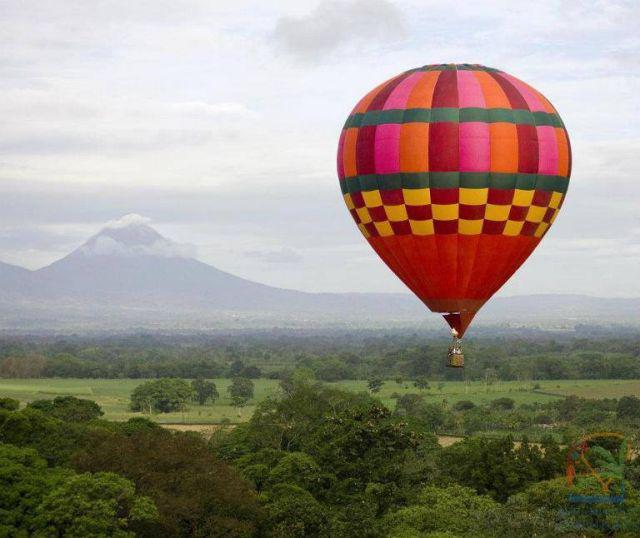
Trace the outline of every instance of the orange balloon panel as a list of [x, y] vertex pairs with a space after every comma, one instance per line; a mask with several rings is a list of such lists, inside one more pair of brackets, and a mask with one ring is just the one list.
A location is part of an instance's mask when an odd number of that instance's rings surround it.
[[552, 224], [564, 200], [570, 177], [571, 157], [568, 134], [556, 110], [542, 94], [505, 72], [477, 65], [430, 65], [407, 71], [378, 86], [357, 104], [342, 130], [338, 154], [338, 173], [345, 202], [361, 232], [385, 263], [432, 311], [443, 313], [448, 323], [462, 335], [478, 310], [504, 284], [532, 252]]

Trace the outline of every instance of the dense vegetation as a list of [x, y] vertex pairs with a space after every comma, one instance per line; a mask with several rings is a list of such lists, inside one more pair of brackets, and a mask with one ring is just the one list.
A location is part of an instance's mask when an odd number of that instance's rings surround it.
[[[296, 368], [304, 367], [311, 370], [316, 378], [326, 382], [349, 379], [429, 378], [447, 380], [461, 379], [462, 372], [444, 368], [444, 354], [448, 342], [433, 336], [399, 332], [361, 332], [357, 333], [305, 334], [261, 334], [170, 337], [149, 336], [111, 337], [91, 339], [74, 337], [29, 339], [9, 338], [0, 341], [0, 377], [15, 378], [57, 377], [114, 378], [160, 378], [164, 377], [197, 378], [239, 377], [253, 379], [260, 377], [283, 378]], [[504, 336], [481, 336], [464, 342], [467, 361], [466, 375], [468, 379], [533, 380], [556, 379], [640, 379], [640, 337], [635, 333], [613, 336], [594, 332], [591, 337], [560, 333], [518, 337], [510, 333]]]
[[[580, 536], [637, 536], [640, 528], [640, 467], [637, 458], [624, 468], [625, 503], [598, 509], [569, 502], [571, 490], [565, 481], [566, 446], [547, 434], [538, 445], [523, 438], [513, 414], [546, 416], [540, 423], [559, 424], [586, 431], [608, 427], [632, 433], [640, 429], [640, 399], [631, 396], [617, 400], [586, 400], [573, 397], [540, 406], [518, 406], [508, 398], [499, 398], [484, 406], [462, 401], [453, 406], [425, 403], [419, 392], [402, 396], [393, 412], [370, 394], [344, 392], [311, 380], [308, 370], [300, 369], [282, 381], [278, 394], [261, 402], [249, 422], [219, 431], [209, 440], [196, 433], [172, 433], [141, 417], [121, 423], [103, 421], [100, 409], [92, 402], [71, 397], [36, 401], [21, 409], [8, 398], [0, 402], [0, 535], [18, 536], [321, 537], [407, 537]], [[439, 447], [434, 432], [448, 422], [471, 425], [484, 422], [493, 429], [500, 420], [523, 440], [517, 444], [510, 435], [471, 436], [448, 447]], [[576, 488], [587, 495], [600, 490], [594, 481], [585, 480]], [[192, 392], [188, 405], [198, 405], [194, 388], [184, 383]], [[155, 392], [175, 389], [166, 382], [154, 388]]]

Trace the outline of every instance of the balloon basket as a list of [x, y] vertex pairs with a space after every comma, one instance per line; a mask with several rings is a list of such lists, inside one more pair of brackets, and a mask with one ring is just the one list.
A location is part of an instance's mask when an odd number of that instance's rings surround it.
[[460, 352], [459, 353], [449, 352], [448, 354], [446, 366], [450, 368], [464, 368], [464, 354]]
[[464, 355], [461, 348], [461, 341], [458, 337], [458, 332], [454, 329], [452, 329], [452, 341], [449, 347], [448, 352], [447, 362], [446, 366], [452, 368], [464, 368]]

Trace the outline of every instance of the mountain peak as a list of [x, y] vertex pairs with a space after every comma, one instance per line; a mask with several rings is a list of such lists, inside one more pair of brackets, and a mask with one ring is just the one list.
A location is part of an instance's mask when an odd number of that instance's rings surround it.
[[92, 237], [72, 254], [86, 257], [101, 256], [131, 257], [140, 256], [153, 256], [169, 258], [195, 258], [196, 252], [193, 246], [174, 242], [164, 237], [149, 225], [150, 219], [137, 214], [128, 214], [116, 220], [107, 222], [101, 231]]

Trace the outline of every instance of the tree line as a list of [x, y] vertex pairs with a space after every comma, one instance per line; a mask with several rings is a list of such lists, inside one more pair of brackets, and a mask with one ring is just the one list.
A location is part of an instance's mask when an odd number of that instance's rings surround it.
[[[17, 378], [75, 377], [84, 378], [227, 378], [242, 377], [252, 379], [263, 377], [283, 379], [297, 368], [309, 368], [317, 379], [328, 382], [349, 379], [393, 378], [398, 376], [408, 378], [428, 377], [432, 379], [453, 380], [461, 378], [461, 373], [445, 367], [444, 355], [447, 342], [414, 334], [394, 333], [374, 335], [365, 334], [292, 337], [288, 340], [273, 337], [237, 335], [208, 340], [196, 339], [157, 342], [157, 338], [147, 337], [118, 339], [114, 337], [88, 341], [81, 339], [44, 339], [0, 340], [0, 377]], [[555, 339], [542, 334], [530, 339], [499, 337], [469, 339], [464, 346], [467, 359], [466, 375], [469, 380], [483, 379], [488, 376], [503, 380], [589, 379], [640, 379], [640, 340], [637, 335], [624, 338], [569, 338]]]

